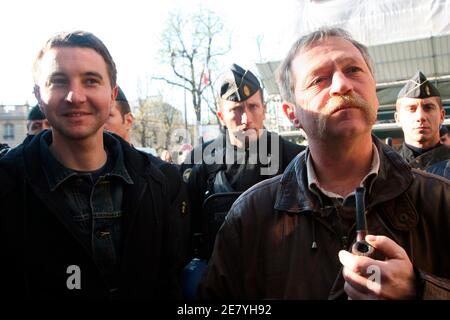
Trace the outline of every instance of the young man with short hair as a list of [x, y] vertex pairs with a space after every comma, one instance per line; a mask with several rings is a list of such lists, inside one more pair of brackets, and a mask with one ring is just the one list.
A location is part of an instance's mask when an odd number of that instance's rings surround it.
[[400, 156], [414, 168], [424, 170], [450, 179], [450, 148], [440, 142], [440, 127], [444, 120], [445, 116], [445, 109], [443, 108], [439, 90], [430, 82], [422, 72], [418, 71], [404, 86], [399, 92], [396, 104], [395, 120], [402, 128], [404, 135], [404, 141], [399, 150]]
[[118, 87], [118, 93], [114, 103], [112, 107], [108, 118], [105, 124], [105, 130], [116, 133], [125, 140], [131, 144], [131, 131], [133, 124], [134, 118], [128, 101], [124, 93], [120, 87]]
[[93, 34], [81, 31], [60, 33], [50, 38], [40, 51], [34, 65], [35, 95], [52, 128], [39, 134], [31, 141], [9, 152], [0, 162], [0, 238], [5, 263], [0, 265], [0, 273], [7, 276], [1, 283], [8, 295], [22, 297], [49, 297], [56, 298], [73, 297], [106, 299], [113, 298], [156, 298], [179, 297], [180, 289], [178, 281], [179, 273], [185, 262], [183, 244], [186, 240], [174, 232], [173, 224], [186, 217], [179, 212], [172, 211], [168, 193], [172, 185], [148, 159], [123, 140], [104, 132], [103, 128], [117, 94], [115, 63], [104, 44]]
[[51, 128], [45, 116], [40, 109], [38, 104], [34, 106], [33, 106], [30, 111], [27, 118], [27, 135], [35, 135], [42, 131], [43, 130]]
[[[242, 192], [259, 182], [282, 173], [292, 159], [304, 149], [304, 147], [285, 140], [276, 133], [267, 131], [264, 126], [264, 122], [267, 110], [259, 80], [250, 70], [243, 68], [234, 63], [230, 69], [225, 72], [221, 79], [219, 93], [219, 108], [217, 115], [225, 131], [219, 137], [199, 148], [194, 149], [187, 160], [196, 163], [192, 169], [185, 169], [183, 177], [188, 183], [188, 189], [194, 222], [193, 226], [198, 233], [210, 233], [208, 237], [213, 240], [216, 233], [205, 227], [207, 218], [216, 215], [223, 215], [224, 207], [205, 210], [203, 206], [205, 200], [211, 195], [218, 194]], [[204, 255], [205, 258], [209, 258], [212, 243]], [[234, 200], [231, 196], [227, 204], [231, 206]], [[220, 226], [220, 219], [211, 219], [209, 220], [219, 220], [215, 223]]]

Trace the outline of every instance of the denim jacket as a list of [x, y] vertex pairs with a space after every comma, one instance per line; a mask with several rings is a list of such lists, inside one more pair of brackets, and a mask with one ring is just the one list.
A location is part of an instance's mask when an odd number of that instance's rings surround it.
[[115, 289], [117, 285], [115, 279], [119, 262], [119, 252], [121, 248], [121, 228], [123, 184], [134, 184], [123, 162], [123, 153], [119, 141], [110, 135], [105, 135], [104, 144], [108, 154], [108, 159], [102, 174], [94, 181], [91, 173], [81, 173], [65, 167], [52, 155], [49, 149], [52, 139], [51, 132], [48, 131], [40, 137], [40, 153], [43, 160], [43, 169], [51, 192], [55, 192], [65, 200], [68, 208], [63, 212], [68, 224], [74, 228], [74, 232], [80, 240], [92, 254], [93, 258], [110, 288]]
[[[139, 152], [121, 138], [105, 133], [104, 140], [110, 154], [115, 161], [109, 174], [95, 183], [83, 181], [81, 186], [64, 193], [64, 189], [84, 178], [77, 173], [61, 171], [58, 176], [52, 176], [45, 164], [52, 160], [41, 156], [40, 138], [48, 136], [43, 132], [27, 143], [13, 149], [0, 160], [0, 242], [2, 246], [2, 260], [0, 272], [3, 276], [2, 288], [10, 298], [86, 298], [90, 299], [131, 298], [161, 299], [181, 297], [179, 277], [187, 257], [188, 232], [180, 232], [190, 219], [185, 210], [175, 209], [174, 202], [177, 197], [176, 181], [180, 184], [181, 177], [175, 175], [168, 179], [154, 159]], [[80, 287], [69, 286], [74, 267], [81, 271]], [[108, 282], [108, 269], [101, 266], [111, 266], [117, 258], [117, 273], [113, 275], [114, 283]], [[84, 225], [90, 213], [90, 220], [96, 220], [93, 226]], [[88, 188], [89, 193], [77, 192], [83, 188]], [[114, 244], [116, 236], [120, 240], [118, 245]], [[86, 200], [87, 193], [93, 196]], [[121, 191], [123, 195], [119, 205]]]

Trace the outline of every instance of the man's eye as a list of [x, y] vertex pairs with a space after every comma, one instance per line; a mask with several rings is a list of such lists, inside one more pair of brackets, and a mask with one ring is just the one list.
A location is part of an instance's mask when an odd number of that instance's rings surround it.
[[361, 71], [362, 69], [356, 66], [353, 66], [351, 67], [347, 70], [351, 73], [355, 73]]
[[91, 85], [98, 84], [99, 82], [99, 80], [94, 78], [88, 78], [90, 79], [86, 79], [85, 83], [89, 85]]
[[317, 77], [319, 78], [315, 78], [311, 83], [311, 85], [317, 85], [323, 82], [325, 79], [324, 77]]
[[62, 85], [66, 85], [68, 83], [67, 79], [63, 78], [52, 78], [50, 81], [51, 84], [54, 85], [60, 86]]

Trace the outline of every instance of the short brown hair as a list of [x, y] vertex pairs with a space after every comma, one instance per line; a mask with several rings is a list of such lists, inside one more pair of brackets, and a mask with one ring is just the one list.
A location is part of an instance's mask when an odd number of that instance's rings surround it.
[[131, 109], [129, 104], [127, 101], [117, 100], [116, 99], [115, 104], [120, 113], [123, 119], [126, 114], [131, 112]]
[[107, 48], [101, 40], [91, 33], [83, 31], [76, 31], [72, 32], [63, 32], [55, 35], [48, 39], [43, 48], [39, 52], [33, 64], [33, 76], [35, 84], [37, 84], [39, 74], [40, 62], [44, 54], [54, 47], [71, 47], [90, 48], [94, 50], [103, 57], [106, 64], [109, 77], [112, 87], [116, 87], [117, 73], [116, 66], [114, 61]]
[[361, 53], [371, 73], [374, 74], [372, 63], [368, 50], [366, 46], [353, 39], [351, 35], [346, 31], [340, 28], [336, 28], [324, 27], [299, 38], [292, 46], [284, 60], [281, 63], [278, 69], [277, 81], [282, 99], [295, 104], [294, 85], [294, 80], [292, 75], [291, 64], [297, 54], [303, 50], [311, 48], [318, 42], [330, 37], [340, 37], [352, 43]]

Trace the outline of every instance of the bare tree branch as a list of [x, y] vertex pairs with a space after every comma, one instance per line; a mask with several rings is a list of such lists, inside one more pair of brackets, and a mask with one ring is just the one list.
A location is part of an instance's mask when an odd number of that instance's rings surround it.
[[219, 16], [209, 10], [201, 9], [191, 16], [184, 16], [178, 12], [171, 13], [167, 22], [167, 26], [162, 35], [161, 61], [170, 67], [172, 73], [171, 76], [164, 76], [154, 77], [154, 79], [162, 80], [171, 85], [177, 86], [182, 88], [190, 93], [192, 98], [192, 103], [196, 116], [197, 124], [201, 123], [202, 100], [207, 102], [209, 110], [214, 110], [217, 106], [205, 97], [208, 87], [213, 91], [212, 85], [216, 79], [211, 78], [216, 74], [220, 74], [215, 72], [215, 62], [217, 62], [217, 58], [227, 53], [231, 48], [230, 43], [224, 46], [225, 41], [221, 40], [227, 33]]
[[162, 77], [152, 77], [152, 79], [156, 80], [160, 80], [164, 81], [169, 84], [172, 85], [184, 88], [185, 90], [189, 90], [189, 88], [182, 84], [177, 83], [175, 82]]
[[172, 146], [171, 136], [175, 128], [183, 128], [183, 121], [181, 112], [177, 109], [162, 100], [162, 97], [139, 99], [139, 104], [135, 113], [135, 123], [133, 131], [133, 134], [142, 147], [151, 147], [159, 152], [163, 149], [169, 150]]

